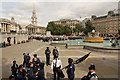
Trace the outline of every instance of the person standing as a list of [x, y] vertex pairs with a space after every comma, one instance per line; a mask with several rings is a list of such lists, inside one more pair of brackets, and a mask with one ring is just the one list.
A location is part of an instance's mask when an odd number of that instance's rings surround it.
[[57, 76], [57, 80], [60, 80], [59, 70], [63, 69], [62, 68], [62, 63], [60, 59], [58, 59], [58, 55], [57, 54], [51, 65], [51, 68], [54, 73], [54, 80], [56, 80], [56, 76]]
[[34, 72], [34, 69], [33, 62], [30, 62], [29, 64], [29, 68], [27, 70], [28, 76], [28, 80], [37, 80], [38, 76], [36, 75], [38, 75], [38, 71]]
[[18, 65], [17, 65], [15, 60], [14, 59], [13, 64], [11, 67], [12, 75], [16, 76], [17, 74], [18, 69]]
[[10, 47], [11, 44], [11, 37], [8, 37], [7, 40], [9, 44]]
[[74, 80], [75, 74], [74, 75], [75, 67], [73, 63], [72, 64], [73, 60], [74, 59], [69, 58], [68, 61], [69, 65], [66, 67], [67, 71], [68, 79], [70, 80]]
[[37, 62], [40, 62], [40, 60], [37, 56], [37, 54], [32, 55], [35, 57], [32, 59], [32, 62], [34, 62], [34, 59], [37, 58]]
[[95, 69], [95, 65], [94, 64], [90, 64], [89, 69], [88, 67], [89, 71], [86, 77], [85, 75], [81, 80], [98, 80], [97, 73], [96, 75]]
[[23, 63], [23, 67], [27, 66], [26, 65], [26, 61], [27, 57], [26, 59], [27, 55], [24, 53], [23, 52], [24, 58]]
[[50, 65], [50, 56], [51, 50], [50, 52], [49, 47], [47, 47], [45, 51], [46, 57], [46, 64], [47, 66]]
[[58, 56], [58, 49], [57, 51], [56, 47], [54, 47], [53, 52], [54, 60], [57, 53]]
[[17, 75], [17, 80], [26, 80], [26, 76], [27, 74], [25, 70], [23, 69], [23, 65], [20, 65], [19, 68]]
[[40, 63], [39, 65], [40, 67], [40, 71], [38, 67], [39, 72], [38, 75], [38, 80], [47, 80], [45, 78], [44, 67], [44, 63]]
[[30, 67], [27, 65], [29, 65], [31, 57], [30, 58], [29, 52], [26, 57], [26, 67]]

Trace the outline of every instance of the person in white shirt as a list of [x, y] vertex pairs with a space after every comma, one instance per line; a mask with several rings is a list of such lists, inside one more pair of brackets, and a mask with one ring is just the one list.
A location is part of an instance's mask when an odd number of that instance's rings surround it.
[[54, 80], [56, 80], [56, 74], [57, 76], [57, 80], [60, 80], [60, 77], [58, 71], [62, 69], [62, 63], [60, 59], [58, 59], [58, 55], [57, 54], [51, 65], [51, 68], [54, 73]]

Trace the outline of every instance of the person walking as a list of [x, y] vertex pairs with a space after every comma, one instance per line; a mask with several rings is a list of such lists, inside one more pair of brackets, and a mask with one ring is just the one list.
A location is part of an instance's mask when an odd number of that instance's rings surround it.
[[62, 63], [60, 59], [58, 59], [58, 55], [56, 55], [55, 59], [52, 61], [51, 68], [54, 73], [54, 80], [56, 80], [56, 76], [57, 76], [57, 80], [60, 80], [60, 77], [59, 72], [62, 68]]
[[46, 57], [46, 64], [47, 66], [50, 65], [50, 56], [51, 50], [50, 52], [49, 47], [47, 47], [45, 51]]

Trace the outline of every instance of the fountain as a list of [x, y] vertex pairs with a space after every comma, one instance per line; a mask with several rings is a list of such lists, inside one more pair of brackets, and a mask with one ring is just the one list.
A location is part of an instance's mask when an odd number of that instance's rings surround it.
[[88, 33], [88, 37], [84, 37], [86, 38], [82, 41], [84, 42], [97, 43], [103, 43], [104, 40], [102, 39], [104, 38], [99, 36], [99, 32], [95, 32], [95, 30], [91, 30], [93, 31]]

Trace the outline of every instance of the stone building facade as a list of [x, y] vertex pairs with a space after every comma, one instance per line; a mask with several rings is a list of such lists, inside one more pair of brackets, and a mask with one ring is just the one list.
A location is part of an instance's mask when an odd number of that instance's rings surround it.
[[91, 19], [92, 23], [95, 28], [96, 32], [100, 32], [100, 35], [103, 36], [108, 36], [110, 34], [118, 34], [118, 30], [120, 30], [120, 24], [119, 26], [120, 22], [120, 14], [116, 13], [112, 12], [114, 11], [109, 11], [107, 15], [103, 16], [97, 17], [95, 15], [91, 17]]
[[18, 33], [21, 28], [21, 25], [16, 23], [14, 18], [12, 16], [11, 20], [5, 18], [1, 18], [0, 21], [0, 25], [1, 25], [0, 29], [2, 33], [12, 33], [10, 32]]
[[60, 24], [64, 26], [68, 26], [72, 28], [74, 28], [76, 24], [80, 24], [80, 21], [78, 20], [64, 19], [61, 19], [57, 21], [51, 21], [54, 22], [56, 24]]
[[31, 20], [31, 24], [30, 24], [26, 26], [27, 32], [29, 34], [38, 34], [45, 35], [46, 33], [46, 28], [44, 27], [40, 27], [42, 26], [37, 25], [37, 19], [35, 9], [34, 7], [32, 14]]

